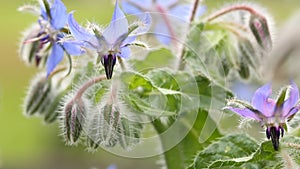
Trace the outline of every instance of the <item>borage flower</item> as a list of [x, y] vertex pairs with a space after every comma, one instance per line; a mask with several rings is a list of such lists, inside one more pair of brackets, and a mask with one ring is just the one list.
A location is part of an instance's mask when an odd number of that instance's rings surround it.
[[274, 149], [277, 150], [279, 149], [279, 142], [280, 134], [282, 138], [284, 133], [284, 128], [286, 127], [286, 123], [298, 112], [300, 108], [300, 104], [298, 103], [299, 99], [299, 93], [297, 85], [291, 80], [290, 86], [284, 88], [281, 92], [276, 100], [270, 98], [272, 91], [270, 83], [263, 86], [257, 89], [252, 99], [252, 106], [242, 101], [238, 100], [232, 100], [228, 101], [227, 106], [223, 109], [229, 110], [238, 114], [245, 117], [254, 119], [262, 123], [260, 124], [266, 127], [266, 135], [269, 140], [271, 138]]
[[124, 58], [128, 58], [130, 55], [130, 50], [129, 46], [133, 45], [144, 46], [135, 42], [136, 36], [144, 33], [148, 31], [151, 21], [151, 15], [145, 14], [142, 20], [135, 23], [129, 26], [124, 14], [119, 7], [117, 2], [116, 2], [112, 19], [108, 27], [102, 32], [98, 28], [93, 28], [93, 33], [91, 33], [87, 30], [81, 27], [75, 20], [72, 13], [69, 14], [68, 21], [70, 31], [73, 36], [76, 40], [64, 40], [63, 44], [67, 51], [68, 51], [73, 55], [81, 55], [87, 51], [85, 50], [93, 50], [97, 52], [98, 56], [98, 60], [104, 65], [107, 79], [111, 78], [116, 61], [117, 57]]
[[62, 61], [64, 54], [64, 50], [61, 44], [58, 43], [63, 36], [65, 31], [64, 28], [66, 26], [67, 18], [68, 14], [65, 6], [61, 0], [55, 0], [50, 4], [48, 0], [43, 0], [43, 3], [41, 5], [40, 17], [38, 20], [38, 26], [34, 27], [33, 28], [25, 39], [22, 46], [21, 54], [24, 55], [23, 49], [25, 44], [32, 44], [29, 54], [28, 58], [31, 63], [33, 59], [38, 67], [42, 59], [47, 59], [46, 65], [47, 69], [47, 77], [52, 72], [57, 65]]
[[[155, 21], [153, 25], [154, 29], [153, 31], [156, 37], [160, 43], [167, 45], [171, 44], [172, 40], [178, 36], [176, 30], [183, 32], [184, 26], [188, 26], [185, 24], [188, 23], [192, 11], [193, 5], [191, 4], [187, 4], [181, 3], [177, 0], [142, 0], [144, 1], [138, 0], [122, 0], [122, 6], [125, 13], [136, 15], [138, 16], [141, 13], [147, 12], [151, 12]], [[196, 16], [199, 16], [203, 14], [205, 10], [204, 5], [198, 8]]]

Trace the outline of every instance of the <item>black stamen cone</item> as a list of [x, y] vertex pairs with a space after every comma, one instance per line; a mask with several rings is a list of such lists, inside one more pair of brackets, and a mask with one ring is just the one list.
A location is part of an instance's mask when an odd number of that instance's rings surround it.
[[109, 54], [104, 56], [103, 55], [102, 61], [101, 59], [103, 66], [104, 64], [107, 79], [111, 79], [113, 73], [113, 69], [116, 63], [116, 56], [111, 54]]
[[270, 133], [271, 139], [274, 149], [274, 150], [278, 151], [279, 149], [279, 144], [280, 132], [279, 128], [273, 127], [270, 128]]

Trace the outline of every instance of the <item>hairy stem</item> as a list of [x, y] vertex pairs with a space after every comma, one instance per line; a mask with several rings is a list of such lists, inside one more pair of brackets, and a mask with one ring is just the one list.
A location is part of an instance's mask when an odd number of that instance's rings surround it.
[[300, 144], [292, 143], [283, 143], [283, 146], [288, 147], [295, 149], [296, 149], [300, 150]]
[[208, 22], [213, 21], [213, 20], [218, 18], [219, 17], [231, 12], [236, 11], [237, 11], [241, 10], [246, 11], [252, 14], [253, 15], [257, 16], [262, 19], [265, 20], [267, 19], [259, 13], [254, 9], [251, 7], [244, 5], [235, 5], [237, 6], [232, 6], [219, 11], [214, 14], [207, 19]]
[[75, 99], [81, 98], [84, 92], [90, 87], [96, 83], [100, 82], [101, 81], [106, 79], [106, 76], [105, 75], [101, 75], [99, 76], [94, 78], [88, 81], [82, 86], [81, 87], [77, 92], [74, 98]]
[[[195, 0], [193, 6], [192, 12], [190, 17], [189, 22], [188, 30], [190, 29], [191, 25], [194, 20], [198, 9], [199, 3], [200, 1], [203, 2], [200, 0]], [[185, 56], [186, 50], [185, 46], [182, 46], [182, 48], [179, 58], [179, 65], [178, 70], [183, 70], [185, 67], [184, 54]]]

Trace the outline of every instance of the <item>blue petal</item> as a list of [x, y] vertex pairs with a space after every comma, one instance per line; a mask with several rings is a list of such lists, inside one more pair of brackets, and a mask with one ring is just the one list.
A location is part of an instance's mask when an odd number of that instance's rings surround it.
[[[41, 15], [44, 20], [48, 20], [48, 16], [46, 11], [44, 2], [43, 1], [39, 1], [41, 11]], [[50, 4], [49, 1], [50, 0], [47, 0], [48, 4]]]
[[171, 42], [172, 37], [170, 33], [169, 29], [165, 23], [163, 22], [158, 22], [155, 26], [154, 32], [156, 37], [159, 41], [161, 43], [165, 45], [169, 45]]
[[126, 58], [130, 57], [131, 52], [129, 47], [125, 47], [121, 48], [121, 54], [120, 55], [121, 57], [126, 59]]
[[224, 110], [229, 110], [238, 114], [244, 117], [248, 118], [252, 118], [259, 121], [263, 120], [258, 116], [259, 115], [249, 109], [245, 108], [237, 108], [229, 107], [225, 107]]
[[196, 17], [199, 17], [203, 15], [206, 11], [206, 6], [202, 6], [198, 7], [196, 14]]
[[62, 2], [61, 0], [54, 0], [54, 2], [50, 10], [51, 16], [52, 17], [51, 24], [55, 29], [59, 29], [63, 28], [66, 24], [67, 18], [67, 11], [65, 6]]
[[265, 106], [268, 101], [268, 99], [272, 93], [271, 84], [272, 83], [269, 83], [257, 89], [252, 99], [252, 104], [254, 108], [262, 112], [265, 110]]
[[166, 8], [177, 3], [179, 1], [177, 0], [157, 0], [156, 3], [161, 6]]
[[287, 118], [287, 119], [294, 115], [296, 113], [300, 110], [300, 105], [299, 105], [297, 106], [296, 106], [289, 110], [289, 111], [285, 116], [281, 116], [286, 118]]
[[252, 99], [252, 106], [256, 109], [260, 111], [265, 117], [270, 117], [274, 116], [276, 107], [276, 104], [274, 100], [270, 98], [271, 94], [272, 94], [271, 83], [269, 83], [265, 85], [256, 90]]
[[111, 165], [106, 168], [108, 169], [117, 169], [117, 166], [115, 165]]
[[[122, 6], [122, 10], [123, 9], [125, 13], [130, 14], [134, 14], [141, 13], [144, 11], [141, 9], [141, 5], [140, 4], [129, 1], [123, 1], [121, 2]], [[138, 2], [143, 2], [139, 0]]]
[[84, 54], [85, 53], [87, 52], [81, 47], [85, 45], [84, 44], [80, 42], [76, 41], [65, 41], [63, 42], [62, 43], [62, 44], [67, 53], [73, 56], [79, 56]]
[[68, 17], [68, 23], [71, 34], [75, 37], [73, 38], [77, 39], [79, 41], [83, 41], [88, 42], [95, 46], [97, 45], [97, 40], [95, 36], [91, 34], [79, 25], [74, 18], [73, 13], [74, 12], [71, 12]]
[[139, 27], [132, 32], [131, 34], [138, 35], [144, 34], [149, 31], [150, 27], [151, 27], [152, 19], [152, 18], [149, 13], [145, 13], [141, 15], [138, 15], [139, 19], [140, 18], [138, 22], [139, 22]]
[[117, 42], [115, 41], [121, 36], [128, 33], [128, 23], [127, 19], [126, 19], [124, 14], [119, 7], [117, 1], [116, 2], [115, 7], [113, 15], [111, 22], [107, 28], [105, 30], [103, 34], [103, 35], [107, 42], [111, 45]]
[[192, 8], [192, 5], [188, 4], [183, 4], [185, 5], [178, 5], [171, 9], [170, 8], [169, 14], [173, 16], [177, 17], [185, 21], [188, 21], [190, 17]]
[[128, 36], [123, 42], [121, 46], [122, 47], [128, 44], [129, 44], [133, 43], [136, 39], [136, 36]]
[[283, 104], [283, 106], [282, 115], [280, 116], [285, 117], [289, 113], [292, 108], [296, 105], [299, 100], [299, 91], [297, 85], [296, 86], [295, 82], [291, 81], [290, 83], [289, 94], [288, 92], [289, 96], [288, 98]]
[[45, 10], [44, 6], [41, 6], [41, 15], [44, 20], [48, 20], [48, 16]]
[[64, 55], [64, 51], [60, 45], [56, 43], [54, 43], [52, 47], [52, 50], [50, 55], [48, 59], [47, 60], [47, 65], [46, 63], [47, 71], [47, 78], [53, 70], [54, 70], [58, 63], [59, 64], [62, 60]]

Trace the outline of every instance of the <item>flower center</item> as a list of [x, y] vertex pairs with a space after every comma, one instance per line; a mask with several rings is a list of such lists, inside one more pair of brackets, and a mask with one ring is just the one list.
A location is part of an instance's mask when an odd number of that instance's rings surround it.
[[103, 65], [104, 66], [107, 79], [111, 79], [113, 72], [114, 67], [116, 63], [116, 55], [111, 53], [110, 53], [106, 55], [105, 55], [101, 58], [101, 62]]
[[266, 131], [266, 135], [269, 140], [271, 138], [272, 143], [275, 150], [278, 150], [279, 148], [279, 142], [280, 134], [282, 138], [284, 134], [284, 129], [281, 125], [276, 127], [275, 126], [269, 127], [267, 127]]

